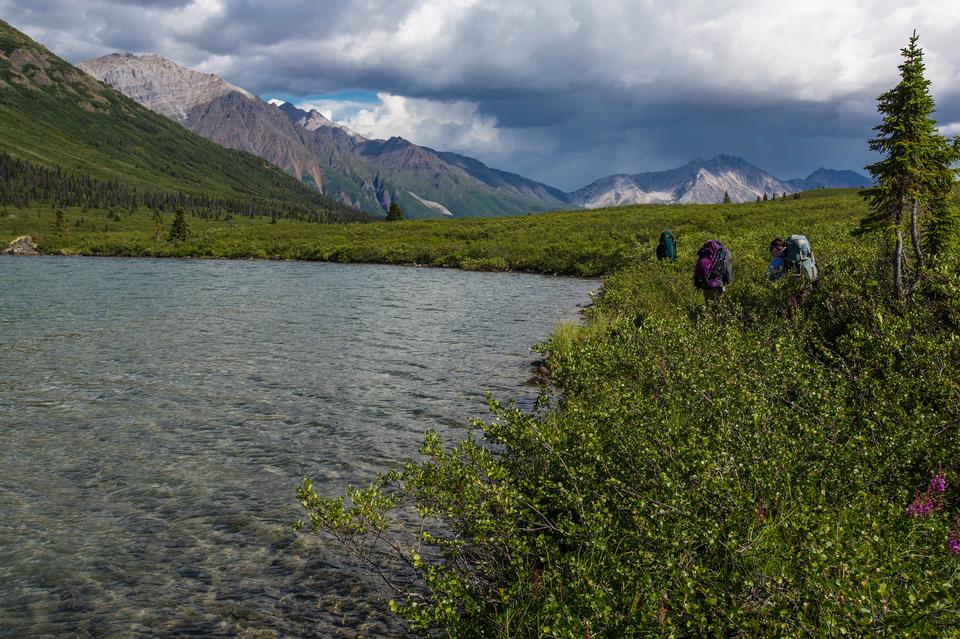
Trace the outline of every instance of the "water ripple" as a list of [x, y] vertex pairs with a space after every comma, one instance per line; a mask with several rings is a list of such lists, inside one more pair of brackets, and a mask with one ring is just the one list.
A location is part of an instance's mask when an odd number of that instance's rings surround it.
[[561, 319], [572, 319], [595, 282], [520, 275], [367, 266], [266, 262], [38, 258], [0, 260], [0, 627], [0, 637], [233, 636], [244, 634], [307, 637], [403, 636], [403, 628], [385, 616], [370, 583], [320, 540], [293, 535], [289, 524], [301, 516], [293, 493], [302, 475], [311, 475], [320, 490], [333, 495], [414, 454], [427, 427], [437, 428], [451, 441], [463, 434], [468, 418], [485, 415], [485, 389], [502, 399], [534, 397], [520, 384], [529, 376], [530, 348]]

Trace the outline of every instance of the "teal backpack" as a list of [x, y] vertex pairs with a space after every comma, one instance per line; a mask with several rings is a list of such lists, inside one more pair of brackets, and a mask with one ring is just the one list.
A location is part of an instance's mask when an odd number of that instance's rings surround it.
[[792, 270], [796, 275], [803, 278], [812, 283], [818, 279], [818, 269], [810, 247], [808, 239], [803, 235], [796, 234], [789, 236], [786, 240], [786, 247], [782, 256], [788, 268]]

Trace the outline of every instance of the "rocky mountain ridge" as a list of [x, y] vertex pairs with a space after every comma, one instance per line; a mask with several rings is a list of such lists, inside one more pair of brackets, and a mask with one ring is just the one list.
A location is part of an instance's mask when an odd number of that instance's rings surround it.
[[151, 109], [170, 117], [195, 133], [224, 146], [254, 153], [340, 202], [380, 215], [396, 200], [409, 217], [492, 216], [571, 208], [561, 191], [522, 177], [493, 169], [474, 159], [439, 153], [397, 137], [386, 140], [368, 140], [314, 111], [304, 111], [288, 103], [269, 103], [210, 74], [201, 74], [154, 55], [113, 54], [80, 64], [88, 73]]
[[568, 201], [584, 208], [598, 208], [631, 204], [718, 203], [723, 201], [726, 193], [733, 202], [752, 201], [759, 197], [787, 194], [818, 188], [857, 188], [870, 184], [869, 179], [853, 171], [833, 171], [821, 168], [805, 179], [781, 180], [738, 157], [720, 154], [710, 160], [696, 159], [681, 167], [664, 171], [635, 174], [616, 174], [602, 178], [568, 195]]
[[255, 97], [243, 89], [227, 82], [214, 74], [207, 74], [188, 69], [160, 56], [150, 54], [141, 56], [117, 53], [82, 62], [77, 65], [82, 70], [150, 109], [183, 124], [187, 121], [188, 114], [193, 108], [206, 104], [219, 97], [235, 92], [250, 98]]

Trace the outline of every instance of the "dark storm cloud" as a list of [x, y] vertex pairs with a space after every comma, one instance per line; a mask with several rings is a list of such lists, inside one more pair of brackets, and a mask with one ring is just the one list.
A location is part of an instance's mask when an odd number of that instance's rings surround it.
[[169, 9], [182, 8], [191, 4], [193, 0], [105, 0], [105, 4], [111, 5], [135, 7]]
[[95, 0], [79, 3], [64, 0], [0, 1], [3, 17], [73, 62], [115, 51], [156, 52], [186, 65], [212, 71], [260, 95], [309, 96], [358, 89], [399, 96], [349, 118], [368, 135], [404, 134], [419, 142], [472, 154], [490, 163], [572, 189], [608, 173], [656, 170], [720, 153], [736, 154], [785, 178], [804, 175], [820, 165], [858, 169], [871, 160], [865, 144], [877, 119], [874, 99], [897, 81], [898, 51], [914, 27], [919, 30], [939, 107], [937, 119], [960, 130], [960, 54], [954, 53], [960, 4], [925, 0], [808, 0], [802, 4], [765, 0], [718, 0], [711, 2], [548, 0], [279, 0], [272, 2], [220, 0]]

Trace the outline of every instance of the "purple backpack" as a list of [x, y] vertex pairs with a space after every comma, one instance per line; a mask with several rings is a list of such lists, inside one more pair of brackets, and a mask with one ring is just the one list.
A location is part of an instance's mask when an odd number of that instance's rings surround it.
[[732, 282], [732, 275], [731, 252], [716, 240], [708, 240], [699, 251], [697, 260], [694, 270], [694, 285], [698, 288], [721, 288]]

